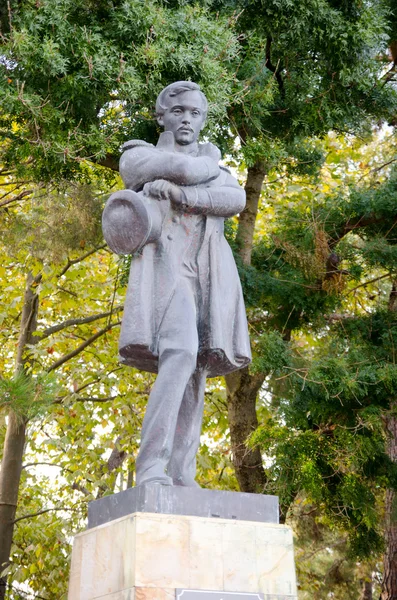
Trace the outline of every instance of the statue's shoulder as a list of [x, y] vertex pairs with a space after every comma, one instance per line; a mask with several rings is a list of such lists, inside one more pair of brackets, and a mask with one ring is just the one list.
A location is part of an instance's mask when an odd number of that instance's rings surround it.
[[[221, 159], [221, 153], [218, 147], [213, 144], [209, 142], [207, 143], [199, 144], [199, 156], [209, 156], [218, 164]], [[224, 171], [229, 174], [232, 174], [229, 168], [223, 165], [219, 165], [220, 169]]]
[[122, 147], [122, 151], [124, 152], [131, 149], [138, 147], [140, 147], [155, 148], [153, 144], [137, 139], [133, 139], [135, 140], [130, 140], [123, 144]]
[[221, 153], [218, 147], [211, 143], [212, 142], [209, 142], [205, 143], [199, 143], [198, 148], [199, 149], [198, 154], [200, 156], [208, 156], [214, 160], [217, 164], [221, 159]]

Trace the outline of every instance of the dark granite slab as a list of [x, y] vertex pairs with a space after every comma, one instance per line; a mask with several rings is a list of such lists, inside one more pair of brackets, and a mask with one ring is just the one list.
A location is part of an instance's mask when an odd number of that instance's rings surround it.
[[278, 524], [279, 520], [278, 505], [278, 500], [276, 496], [212, 490], [188, 487], [167, 486], [156, 484], [147, 484], [90, 502], [88, 508], [88, 528], [92, 528], [105, 523], [136, 512], [143, 512], [219, 518], [244, 520]]

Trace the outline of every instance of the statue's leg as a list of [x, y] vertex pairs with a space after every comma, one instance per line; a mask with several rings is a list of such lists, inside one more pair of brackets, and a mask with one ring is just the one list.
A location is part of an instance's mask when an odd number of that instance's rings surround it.
[[151, 481], [172, 485], [172, 480], [165, 472], [171, 455], [178, 415], [186, 387], [196, 368], [198, 347], [198, 336], [196, 322], [196, 311], [195, 300], [192, 288], [189, 282], [181, 278], [175, 292], [161, 326], [159, 341], [159, 371], [150, 395], [142, 428], [140, 449], [136, 464], [136, 481], [138, 486]]
[[197, 369], [188, 382], [179, 411], [171, 457], [167, 470], [167, 474], [172, 478], [174, 485], [194, 487], [198, 487], [195, 477], [196, 473], [196, 454], [199, 447], [204, 403], [204, 398], [206, 379], [206, 370], [202, 369]]

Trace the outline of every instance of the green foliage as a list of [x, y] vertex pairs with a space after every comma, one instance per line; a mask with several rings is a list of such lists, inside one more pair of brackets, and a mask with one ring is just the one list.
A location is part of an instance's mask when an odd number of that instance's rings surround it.
[[87, 179], [91, 174], [82, 168], [82, 157], [98, 163], [112, 153], [117, 160], [120, 146], [126, 139], [143, 137], [149, 140], [156, 136], [156, 125], [152, 111], [154, 100], [162, 87], [175, 80], [194, 79], [201, 84], [210, 102], [209, 119], [222, 120], [231, 86], [231, 77], [226, 68], [227, 62], [235, 57], [237, 48], [231, 29], [232, 21], [223, 17], [212, 18], [200, 6], [182, 6], [174, 10], [157, 2], [142, 2], [135, 0], [113, 3], [98, 3], [46, 0], [37, 5], [26, 0], [12, 12], [13, 26], [0, 43], [2, 53], [0, 87], [0, 135], [5, 144], [3, 161], [10, 165], [16, 165], [19, 173], [28, 173], [37, 180], [64, 179]]
[[[297, 503], [303, 502], [314, 515], [315, 524], [330, 543], [333, 536], [343, 540], [343, 554], [333, 551], [325, 557], [312, 540], [311, 551], [319, 555], [318, 562], [298, 562], [298, 570], [302, 569], [304, 598], [324, 598], [331, 586], [335, 597], [345, 598], [348, 577], [356, 579], [354, 560], [362, 560], [364, 565], [380, 557], [384, 547], [384, 495], [386, 489], [397, 489], [397, 467], [389, 452], [389, 436], [384, 424], [395, 416], [396, 382], [395, 351], [397, 340], [397, 319], [392, 288], [397, 267], [395, 260], [395, 229], [396, 209], [395, 172], [392, 166], [395, 159], [395, 132], [378, 141], [376, 160], [370, 137], [360, 142], [338, 138], [333, 134], [322, 142], [327, 157], [318, 176], [294, 175], [286, 180], [282, 167], [269, 173], [268, 180], [281, 180], [265, 187], [251, 267], [240, 266], [246, 296], [252, 307], [249, 313], [252, 322], [254, 361], [267, 376], [259, 404], [260, 427], [251, 439], [251, 444], [258, 445], [266, 458], [267, 492], [279, 495], [283, 516], [290, 519], [299, 535], [298, 548], [310, 545], [294, 518]], [[269, 329], [286, 350], [285, 362], [273, 371], [279, 345], [261, 344], [261, 335], [266, 341]], [[316, 574], [320, 564], [326, 571], [326, 586]], [[338, 580], [327, 579], [334, 569]]]
[[20, 372], [11, 378], [0, 378], [0, 411], [5, 411], [7, 414], [11, 408], [21, 420], [28, 419], [30, 420], [44, 415], [55, 398], [57, 393], [57, 383], [55, 378], [50, 374], [42, 373], [38, 373], [33, 376], [28, 375], [23, 372]]
[[[315, 512], [310, 531], [322, 549], [313, 562], [309, 554], [299, 562], [304, 598], [322, 600], [331, 592], [335, 598], [358, 597], [361, 575], [354, 558], [379, 554], [382, 536], [383, 496], [387, 487], [396, 489], [396, 467], [388, 455], [384, 421], [394, 415], [397, 380], [395, 364], [396, 325], [391, 306], [391, 286], [395, 273], [396, 173], [390, 170], [396, 155], [394, 135], [373, 129], [374, 122], [396, 117], [396, 92], [390, 81], [380, 76], [387, 63], [390, 2], [257, 0], [149, 1], [11, 1], [12, 28], [6, 11], [0, 6], [1, 40], [0, 88], [1, 188], [0, 334], [3, 402], [30, 420], [10, 574], [14, 587], [9, 598], [19, 598], [18, 585], [51, 600], [65, 595], [71, 535], [84, 526], [87, 501], [127, 488], [133, 482], [140, 427], [153, 377], [117, 365], [117, 331], [131, 258], [117, 260], [101, 245], [100, 210], [106, 194], [121, 183], [106, 166], [116, 167], [121, 144], [132, 137], [155, 141], [158, 132], [152, 109], [157, 92], [174, 79], [193, 79], [199, 82], [211, 102], [206, 133], [232, 159], [243, 181], [246, 167], [262, 162], [267, 172], [259, 213], [251, 266], [237, 260], [248, 308], [254, 358], [253, 371], [266, 379], [258, 401], [259, 429], [251, 439], [266, 455], [267, 490], [279, 494], [284, 515], [292, 519], [302, 548], [308, 548], [294, 511], [301, 504]], [[225, 388], [213, 380], [207, 387], [202, 446], [198, 458], [198, 480], [209, 488], [238, 489], [231, 463]], [[11, 377], [27, 272], [42, 276], [36, 286], [40, 318], [33, 342], [23, 353], [30, 375], [24, 379]], [[236, 253], [236, 219], [226, 222], [226, 235]], [[56, 366], [54, 380], [40, 375]], [[0, 444], [4, 440], [5, 422], [0, 421]], [[360, 139], [340, 132], [360, 132]], [[75, 352], [97, 334], [95, 341]]]
[[264, 330], [256, 341], [255, 347], [256, 351], [256, 355], [253, 361], [252, 367], [253, 372], [271, 373], [278, 375], [286, 365], [288, 365], [290, 361], [289, 351], [287, 346], [280, 333], [275, 330]]
[[388, 2], [382, 1], [339, 3], [325, 0], [296, 3], [285, 0], [234, 2], [215, 2], [213, 7], [241, 11], [237, 25], [241, 32], [240, 59], [237, 68], [238, 94], [236, 103], [229, 111], [232, 123], [247, 146], [246, 162], [264, 159], [270, 147], [269, 160], [273, 159], [275, 147], [279, 157], [288, 156], [291, 144], [306, 145], [304, 138], [321, 135], [331, 129], [368, 131], [371, 122], [368, 117], [375, 115], [384, 117], [395, 112], [395, 94], [379, 80], [379, 60], [386, 60], [390, 13]]
[[[29, 582], [29, 592], [32, 597], [36, 595], [45, 595], [49, 598], [61, 598], [66, 597], [69, 565], [69, 560], [64, 556], [70, 553], [70, 536], [71, 526], [77, 530], [80, 526], [77, 508], [63, 503], [63, 510], [53, 510], [21, 520], [16, 524], [14, 537], [15, 541], [10, 572], [12, 576], [12, 585], [9, 596], [18, 599], [26, 596], [23, 592], [26, 588], [26, 583]], [[24, 474], [22, 486], [23, 492], [20, 502], [20, 516], [31, 515], [49, 509], [53, 504], [49, 499], [53, 494], [53, 477], [43, 477], [36, 479]], [[43, 507], [43, 498], [46, 499]]]
[[296, 542], [294, 548], [296, 560], [299, 598], [303, 600], [322, 600], [331, 592], [334, 599], [343, 600], [347, 598], [356, 598], [365, 581], [372, 582], [373, 593], [375, 598], [380, 592], [377, 579], [373, 577], [373, 573], [378, 571], [380, 566], [373, 557], [367, 561], [359, 561], [349, 556], [346, 536], [342, 532], [330, 527], [330, 522], [324, 514], [306, 499], [299, 495], [291, 509], [290, 521], [296, 534]]
[[129, 254], [124, 256], [120, 257], [119, 261], [120, 275], [120, 286], [123, 287], [127, 287], [128, 283], [129, 274], [131, 263], [132, 258]]
[[251, 442], [260, 444], [266, 454], [274, 463], [267, 469], [269, 478], [268, 490], [278, 493], [284, 510], [291, 506], [297, 495], [303, 494], [308, 503], [314, 504], [334, 528], [347, 532], [349, 537], [348, 552], [357, 557], [368, 557], [379, 552], [383, 547], [382, 534], [378, 503], [380, 486], [397, 486], [397, 469], [385, 453], [385, 444], [382, 432], [371, 430], [371, 419], [364, 421], [366, 416], [363, 411], [357, 413], [356, 427], [349, 428], [327, 422], [318, 424], [313, 428], [300, 429], [299, 423], [292, 426], [289, 418], [285, 426], [279, 425], [271, 420], [261, 426]]
[[17, 213], [3, 210], [0, 216], [0, 231], [5, 244], [9, 245], [10, 249], [23, 247], [28, 250], [32, 258], [41, 261], [60, 262], [64, 260], [65, 253], [78, 251], [87, 247], [102, 244], [101, 215], [103, 204], [102, 199], [97, 192], [87, 185], [79, 185], [56, 191], [51, 189], [44, 191], [40, 188], [34, 191], [30, 198], [30, 211]]
[[155, 139], [157, 129], [152, 110], [154, 98], [163, 86], [177, 79], [192, 79], [201, 84], [210, 101], [208, 133], [218, 142], [223, 151], [236, 152], [226, 117], [226, 109], [232, 126], [243, 142], [242, 155], [247, 164], [263, 159], [272, 166], [284, 158], [293, 170], [312, 171], [322, 162], [317, 151], [309, 148], [307, 138], [322, 134], [333, 128], [348, 130], [368, 128], [369, 118], [391, 118], [395, 109], [396, 96], [393, 88], [379, 81], [379, 50], [387, 47], [389, 7], [386, 1], [354, 2], [354, 10], [327, 0], [306, 2], [304, 7], [288, 0], [267, 2], [233, 0], [216, 2], [128, 2], [98, 3], [46, 0], [37, 5], [27, 0], [17, 5], [11, 3], [12, 29], [3, 24], [0, 94], [1, 101], [0, 124], [1, 139], [5, 141], [4, 161], [38, 180], [63, 179], [87, 179], [90, 174], [82, 170], [82, 158], [105, 164], [107, 157], [117, 161], [121, 144], [128, 138]]

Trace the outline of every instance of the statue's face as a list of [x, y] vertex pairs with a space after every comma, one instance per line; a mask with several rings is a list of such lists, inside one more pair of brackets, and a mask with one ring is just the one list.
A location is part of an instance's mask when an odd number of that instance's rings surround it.
[[163, 115], [158, 118], [159, 124], [163, 126], [165, 131], [172, 131], [174, 135], [176, 142], [181, 145], [188, 145], [196, 141], [205, 121], [205, 116], [201, 94], [195, 90], [181, 93], [174, 97], [168, 97], [168, 105]]

